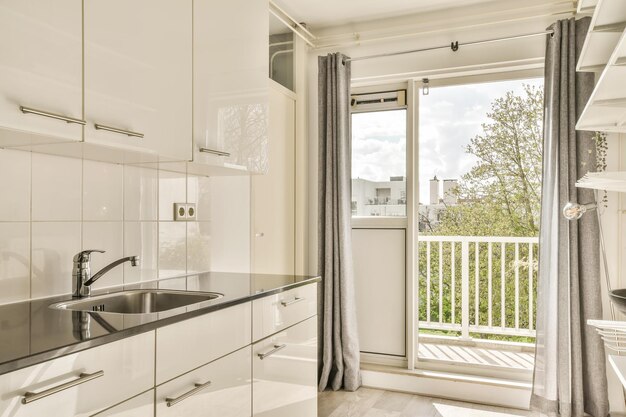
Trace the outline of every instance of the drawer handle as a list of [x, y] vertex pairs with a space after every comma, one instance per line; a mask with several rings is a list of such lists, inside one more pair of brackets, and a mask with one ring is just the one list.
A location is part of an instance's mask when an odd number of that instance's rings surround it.
[[300, 298], [301, 297], [295, 297], [295, 298], [289, 301], [281, 301], [281, 305], [284, 307], [286, 307], [294, 304], [305, 300], [305, 298], [304, 297]]
[[99, 124], [95, 123], [94, 126], [96, 130], [103, 130], [111, 132], [116, 133], [122, 134], [131, 137], [143, 138], [144, 134], [142, 133], [126, 130], [104, 125]]
[[285, 344], [281, 344], [283, 345], [274, 345], [273, 349], [265, 353], [261, 353], [257, 354], [260, 359], [262, 360], [285, 348], [288, 346]]
[[199, 151], [203, 153], [208, 153], [220, 156], [225, 156], [227, 157], [231, 155], [229, 152], [221, 151], [208, 148], [201, 147], [200, 149], [199, 147]]
[[93, 373], [81, 373], [77, 379], [68, 382], [51, 388], [40, 392], [26, 392], [23, 397], [21, 401], [22, 404], [27, 404], [76, 386], [77, 386], [97, 378], [104, 376], [104, 372], [105, 371], [101, 370]]
[[166, 403], [167, 407], [171, 407], [188, 398], [196, 394], [206, 388], [210, 386], [212, 382], [208, 381], [204, 383], [198, 383], [194, 384], [195, 388], [175, 398], [166, 398]]
[[45, 111], [27, 107], [23, 106], [19, 106], [20, 111], [25, 114], [32, 114], [50, 118], [76, 124], [85, 125], [87, 121], [57, 114]]

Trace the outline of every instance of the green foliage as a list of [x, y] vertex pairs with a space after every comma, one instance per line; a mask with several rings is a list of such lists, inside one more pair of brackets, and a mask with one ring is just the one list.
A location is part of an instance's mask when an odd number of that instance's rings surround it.
[[[487, 115], [490, 121], [482, 125], [483, 133], [472, 138], [465, 151], [479, 160], [474, 167], [460, 179], [457, 194], [460, 204], [448, 207], [441, 214], [440, 222], [427, 234], [438, 236], [538, 236], [541, 194], [543, 89], [526, 84], [521, 95], [510, 92], [492, 102], [491, 110]], [[518, 313], [518, 327], [528, 329], [530, 320], [534, 320], [534, 305], [529, 307], [530, 290], [536, 293], [536, 283], [538, 251], [537, 245], [533, 245], [532, 259], [528, 244], [520, 244], [516, 258], [514, 244], [506, 244], [503, 249], [499, 243], [493, 243], [490, 249], [487, 243], [469, 243], [470, 309], [470, 324], [489, 325], [488, 297], [492, 300], [491, 325], [496, 326], [516, 327], [515, 293], [519, 292]], [[430, 288], [430, 322], [461, 323], [461, 243], [430, 244], [430, 266], [426, 263], [428, 242], [421, 242], [419, 248], [419, 320], [427, 320], [427, 293]], [[497, 335], [481, 335], [485, 338], [515, 341], [533, 341], [528, 338]], [[439, 312], [439, 298], [440, 290], [442, 295], [441, 318]], [[492, 253], [491, 273], [489, 269], [488, 251]], [[429, 267], [431, 280], [427, 283], [427, 271]], [[476, 290], [480, 301], [476, 310]], [[501, 269], [502, 258], [505, 266], [504, 275]], [[452, 266], [453, 250], [456, 265]], [[502, 306], [503, 293], [505, 302], [504, 310]], [[533, 279], [529, 283], [529, 271]], [[453, 297], [455, 301], [453, 318]], [[476, 257], [476, 245], [479, 249]]]

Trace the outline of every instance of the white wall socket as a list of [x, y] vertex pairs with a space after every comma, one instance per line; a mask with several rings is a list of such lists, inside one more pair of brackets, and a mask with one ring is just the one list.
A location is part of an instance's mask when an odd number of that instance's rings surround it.
[[193, 221], [197, 219], [196, 204], [194, 203], [174, 203], [174, 221]]

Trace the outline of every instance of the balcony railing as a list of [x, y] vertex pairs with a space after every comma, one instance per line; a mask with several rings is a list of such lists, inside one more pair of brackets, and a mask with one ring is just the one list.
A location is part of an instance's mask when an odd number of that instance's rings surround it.
[[419, 266], [418, 270], [419, 328], [456, 333], [464, 339], [475, 337], [488, 337], [514, 341], [516, 337], [530, 338], [535, 337], [534, 321], [537, 280], [538, 237], [487, 237], [465, 236], [440, 236], [420, 235], [418, 239]]

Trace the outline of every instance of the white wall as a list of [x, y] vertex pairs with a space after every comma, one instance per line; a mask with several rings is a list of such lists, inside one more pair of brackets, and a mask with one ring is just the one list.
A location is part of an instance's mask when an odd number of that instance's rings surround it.
[[[128, 265], [114, 269], [93, 285], [95, 289], [216, 269], [245, 271], [249, 269], [249, 226], [250, 210], [248, 178], [209, 178], [157, 170], [26, 152], [0, 149], [0, 194], [3, 203], [0, 207], [0, 303], [9, 303], [28, 299], [69, 293], [71, 289], [72, 256], [81, 250], [94, 248], [106, 250], [106, 254], [92, 254], [92, 268], [94, 272], [108, 263], [124, 256], [137, 255], [141, 257], [140, 266], [133, 268]], [[173, 205], [176, 201], [197, 203], [197, 222], [173, 222]]]

